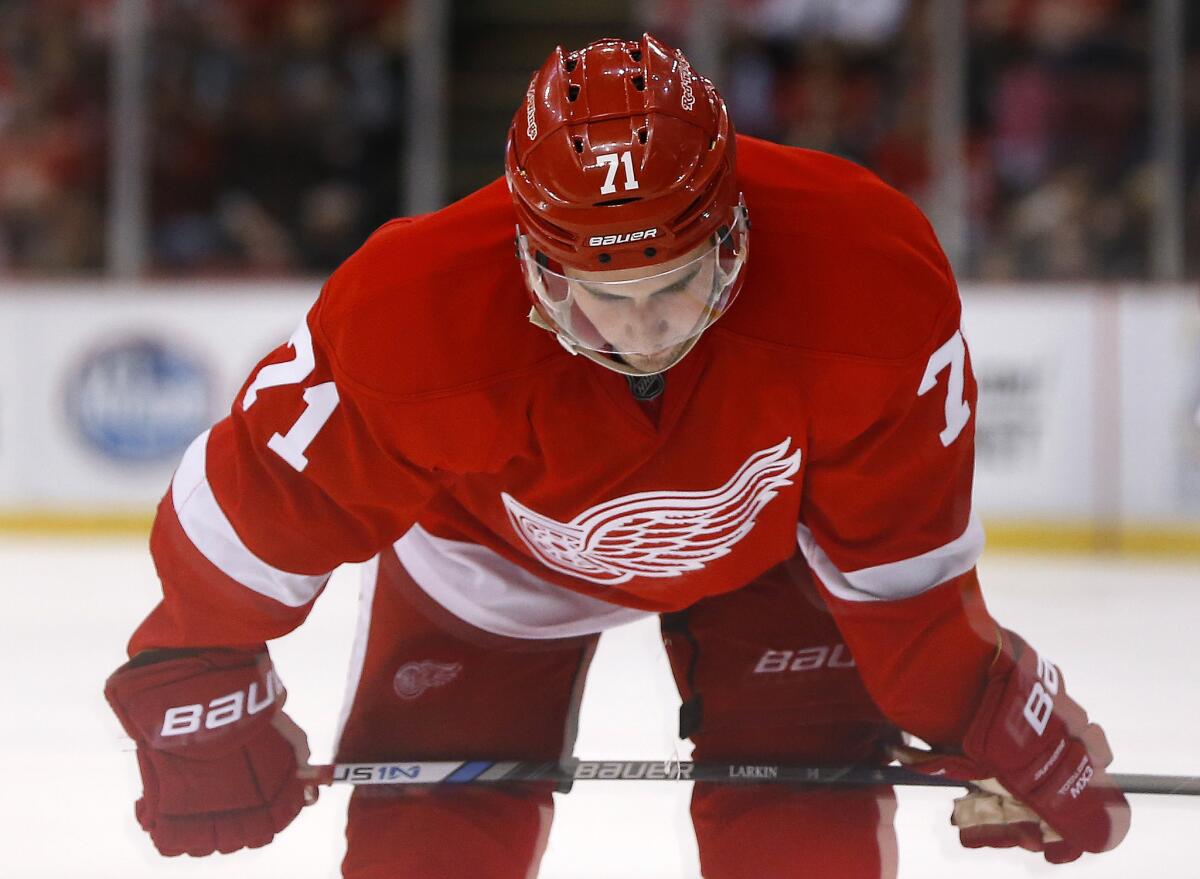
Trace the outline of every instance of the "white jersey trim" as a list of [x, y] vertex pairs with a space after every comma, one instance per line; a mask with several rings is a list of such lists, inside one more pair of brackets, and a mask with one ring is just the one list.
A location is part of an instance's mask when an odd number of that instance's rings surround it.
[[374, 606], [374, 602], [379, 566], [378, 554], [364, 564], [360, 572], [360, 587], [358, 613], [354, 638], [347, 670], [347, 676], [343, 703], [334, 738], [334, 754], [340, 749], [343, 734], [358, 693], [364, 667]]
[[810, 566], [832, 594], [846, 601], [880, 601], [897, 600], [916, 596], [972, 569], [976, 564], [984, 546], [984, 531], [973, 510], [966, 528], [958, 538], [933, 550], [912, 558], [841, 573], [817, 543], [810, 530], [802, 524], [797, 526], [798, 545]]
[[205, 431], [188, 447], [173, 478], [171, 489], [173, 507], [184, 532], [201, 554], [223, 573], [252, 591], [291, 607], [300, 607], [313, 599], [328, 579], [329, 574], [309, 575], [290, 573], [271, 566], [254, 555], [241, 540], [217, 502], [206, 476], [206, 448], [210, 431]]
[[436, 602], [458, 618], [482, 630], [509, 637], [528, 639], [553, 639], [593, 634], [652, 615], [648, 612], [602, 601], [543, 580], [484, 546], [434, 536], [417, 524], [394, 544], [400, 560], [418, 586]]

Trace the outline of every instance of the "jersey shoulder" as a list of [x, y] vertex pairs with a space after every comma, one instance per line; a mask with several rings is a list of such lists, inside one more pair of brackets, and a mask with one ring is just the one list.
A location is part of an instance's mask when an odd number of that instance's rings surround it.
[[339, 382], [387, 399], [444, 395], [484, 386], [530, 370], [561, 351], [551, 337], [526, 321], [529, 305], [514, 253], [515, 216], [502, 179], [437, 212], [394, 220], [379, 228], [327, 281], [313, 315], [314, 332], [326, 348]]
[[889, 361], [907, 361], [925, 352], [947, 321], [957, 321], [958, 295], [953, 274], [930, 225], [916, 205], [864, 167], [828, 154], [784, 146], [739, 136], [739, 177], [752, 221], [747, 276], [738, 301], [717, 326], [742, 336], [811, 353]]

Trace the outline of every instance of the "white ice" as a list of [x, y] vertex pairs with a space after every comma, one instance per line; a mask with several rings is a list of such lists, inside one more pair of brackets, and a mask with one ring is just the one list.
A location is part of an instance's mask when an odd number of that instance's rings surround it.
[[[156, 579], [142, 540], [17, 539], [0, 538], [0, 568], [6, 605], [0, 619], [0, 751], [12, 759], [0, 787], [0, 879], [167, 879], [204, 876], [208, 879], [331, 879], [339, 874], [346, 789], [330, 790], [266, 849], [200, 859], [160, 859], [133, 821], [132, 804], [140, 788], [131, 746], [100, 696], [104, 679], [123, 659], [124, 639], [156, 599]], [[1200, 566], [1195, 562], [1149, 563], [1115, 559], [986, 555], [981, 570], [992, 613], [1062, 665], [1071, 691], [1106, 728], [1116, 753], [1115, 771], [1200, 775], [1200, 696], [1195, 645], [1200, 624]], [[1136, 797], [1133, 830], [1118, 851], [1053, 868], [1025, 852], [961, 850], [949, 822], [950, 790], [903, 789], [898, 823], [901, 879], [1056, 877], [1191, 879], [1200, 878], [1200, 797]], [[557, 819], [540, 876], [546, 879], [695, 879], [700, 871], [686, 816], [686, 782], [592, 782], [559, 799]], [[585, 702], [577, 754], [586, 758], [662, 758], [674, 755], [675, 694], [652, 625], [636, 624], [604, 637]], [[272, 647], [289, 692], [289, 712], [308, 730], [317, 761], [329, 759], [358, 599], [356, 571], [340, 571], [306, 626]]]

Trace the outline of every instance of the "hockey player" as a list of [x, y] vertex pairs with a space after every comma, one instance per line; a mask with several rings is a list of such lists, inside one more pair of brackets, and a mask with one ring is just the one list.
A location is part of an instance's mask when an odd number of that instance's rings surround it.
[[[1103, 734], [1070, 697], [1058, 668], [988, 616], [975, 574], [983, 534], [971, 510], [975, 387], [951, 269], [918, 209], [867, 171], [831, 156], [735, 136], [720, 95], [674, 50], [650, 36], [553, 53], [532, 80], [509, 133], [504, 178], [436, 213], [387, 223], [334, 273], [290, 341], [264, 358], [223, 419], [188, 448], [160, 507], [150, 542], [164, 597], [132, 637], [129, 661], [109, 678], [107, 696], [136, 745], [145, 789], [136, 816], [162, 854], [204, 854], [267, 844], [316, 793], [303, 777], [304, 737], [287, 718], [265, 643], [301, 625], [334, 568], [371, 559], [353, 688], [336, 752], [338, 761], [486, 758], [555, 760], [571, 752], [576, 706], [599, 631], [656, 613], [683, 701], [681, 733], [694, 739], [696, 760], [888, 763], [906, 731], [932, 744], [934, 752], [900, 752], [924, 769], [982, 781], [954, 810], [964, 845], [1027, 847], [1058, 863], [1117, 846], [1128, 828], [1128, 805], [1104, 772], [1111, 759]], [[801, 876], [876, 877], [896, 874], [892, 791], [696, 785], [691, 808], [705, 877]], [[351, 799], [345, 877], [524, 877], [534, 875], [552, 815], [550, 788], [518, 784]]]

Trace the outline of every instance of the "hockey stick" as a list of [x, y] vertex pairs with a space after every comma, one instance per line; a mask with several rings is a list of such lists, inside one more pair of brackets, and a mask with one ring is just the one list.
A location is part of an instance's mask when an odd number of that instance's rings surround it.
[[[943, 777], [923, 775], [897, 766], [874, 767], [857, 765], [835, 766], [813, 766], [786, 764], [736, 764], [663, 761], [572, 761], [557, 763], [498, 761], [422, 761], [336, 764], [310, 767], [320, 784], [383, 785], [418, 785], [541, 781], [563, 783], [586, 780], [687, 780], [714, 783], [781, 783], [859, 786], [877, 784], [966, 788], [966, 784]], [[1116, 773], [1109, 776], [1125, 793], [1152, 794], [1200, 795], [1200, 777]]]

